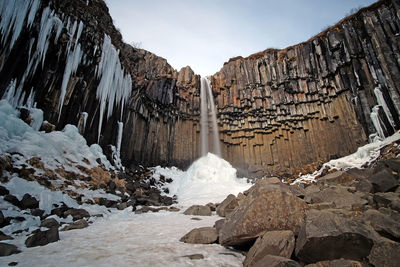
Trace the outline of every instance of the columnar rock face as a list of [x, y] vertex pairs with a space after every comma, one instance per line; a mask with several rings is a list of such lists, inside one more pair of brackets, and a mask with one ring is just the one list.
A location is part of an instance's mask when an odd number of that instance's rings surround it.
[[[187, 166], [199, 156], [199, 102], [200, 78], [188, 66], [176, 72], [164, 59], [144, 50], [131, 47], [123, 42], [121, 35], [114, 25], [103, 0], [75, 0], [71, 1], [51, 0], [10, 1], [0, 7], [0, 96], [13, 100], [14, 105], [23, 104], [34, 105], [44, 110], [44, 118], [61, 130], [66, 124], [76, 124], [89, 143], [99, 143], [104, 149], [113, 144], [113, 153], [119, 153], [125, 164], [164, 165]], [[241, 171], [254, 175], [291, 173], [305, 164], [317, 163], [353, 152], [368, 141], [368, 136], [378, 130], [379, 135], [387, 135], [399, 128], [400, 100], [399, 39], [400, 27], [399, 0], [385, 0], [377, 3], [340, 22], [307, 42], [281, 50], [267, 50], [248, 57], [231, 59], [211, 78], [217, 105], [223, 156]]]
[[[376, 132], [372, 118], [377, 115], [382, 133], [388, 135], [400, 127], [399, 116], [400, 112], [399, 27], [399, 1], [381, 1], [347, 18], [306, 42], [281, 50], [270, 49], [244, 58], [240, 57], [231, 59], [213, 78], [212, 82], [218, 102], [219, 120], [223, 144], [223, 154], [233, 165], [255, 172], [275, 174], [282, 172], [292, 172], [304, 164], [323, 162], [355, 151], [357, 147], [367, 142], [369, 135]], [[374, 106], [377, 111], [371, 115]]]

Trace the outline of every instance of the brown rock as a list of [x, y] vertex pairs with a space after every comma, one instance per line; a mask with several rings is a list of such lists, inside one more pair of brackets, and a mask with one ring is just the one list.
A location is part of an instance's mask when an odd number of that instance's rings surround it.
[[322, 177], [318, 178], [318, 182], [320, 183], [329, 184], [349, 184], [355, 181], [355, 178], [344, 171], [337, 171], [328, 174]]
[[274, 255], [267, 255], [265, 256], [256, 262], [252, 265], [250, 266], [257, 267], [267, 267], [265, 266], [272, 267], [300, 267], [302, 266], [298, 263], [290, 259]]
[[400, 222], [397, 221], [393, 219], [389, 216], [381, 213], [380, 211], [370, 209], [370, 210], [365, 211], [362, 218], [364, 223], [367, 223], [371, 225], [374, 229], [377, 232], [381, 235], [387, 238], [394, 240], [400, 240]]
[[220, 203], [221, 204], [217, 207], [216, 211], [219, 216], [224, 217], [228, 214], [230, 213], [239, 205], [237, 200], [235, 196], [231, 194], [229, 195], [228, 195], [226, 199]]
[[40, 129], [40, 131], [46, 131], [44, 132], [48, 133], [52, 132], [56, 130], [56, 126], [46, 121], [44, 121], [41, 126]]
[[303, 263], [312, 263], [320, 261], [343, 258], [355, 260], [360, 260], [368, 256], [372, 247], [374, 239], [379, 238], [371, 229], [364, 225], [344, 218], [340, 216], [327, 211], [310, 210], [298, 236], [295, 249], [296, 255]]
[[197, 228], [192, 230], [180, 239], [180, 241], [185, 243], [200, 244], [210, 244], [215, 243], [218, 239], [218, 234], [215, 228], [213, 227], [203, 227], [201, 228]]
[[70, 209], [64, 212], [64, 217], [68, 217], [70, 214], [75, 222], [75, 220], [79, 220], [81, 219], [90, 217], [90, 214], [84, 209]]
[[273, 255], [280, 256], [286, 258], [290, 258], [295, 246], [295, 242], [294, 235], [292, 231], [271, 231], [266, 233], [258, 238], [247, 254], [246, 258], [244, 262], [244, 266], [253, 266], [257, 262], [267, 255]]
[[328, 261], [324, 261], [318, 262], [314, 264], [309, 264], [304, 267], [363, 267], [363, 264], [357, 261], [344, 259], [336, 259], [338, 260]]
[[6, 243], [0, 242], [0, 256], [8, 256], [14, 254], [22, 252], [14, 245]]
[[370, 263], [374, 265], [375, 266], [396, 267], [400, 266], [400, 244], [395, 242], [386, 241], [386, 242], [382, 241], [384, 242], [378, 242], [373, 246], [371, 251], [368, 257]]
[[209, 206], [196, 205], [192, 205], [194, 206], [191, 206], [187, 209], [185, 210], [183, 214], [187, 215], [204, 216], [211, 216], [211, 210]]
[[43, 246], [48, 244], [49, 243], [55, 242], [59, 240], [59, 233], [58, 228], [54, 227], [46, 231], [38, 231], [31, 236], [26, 239], [25, 244], [28, 247]]
[[390, 190], [394, 189], [398, 186], [398, 182], [394, 177], [390, 171], [390, 169], [383, 169], [383, 170], [377, 173], [376, 173], [369, 178], [369, 180], [372, 184], [375, 192], [386, 192]]
[[307, 195], [307, 197], [311, 199], [311, 203], [325, 203], [330, 202], [334, 203], [336, 208], [346, 208], [351, 209], [353, 205], [360, 206], [368, 204], [368, 202], [365, 198], [365, 194], [358, 192], [351, 192], [350, 188], [346, 187], [338, 186], [334, 186], [325, 188], [320, 191]]
[[231, 213], [220, 230], [220, 243], [223, 245], [236, 245], [254, 241], [258, 236], [267, 231], [282, 230], [291, 230], [297, 235], [304, 220], [308, 207], [304, 201], [292, 195], [288, 189], [279, 185], [266, 183], [261, 181], [256, 183], [250, 190], [246, 198], [241, 202], [240, 206]]
[[67, 225], [60, 230], [62, 231], [66, 231], [78, 229], [82, 229], [88, 227], [89, 225], [86, 220], [82, 219], [79, 220], [74, 222], [73, 222]]

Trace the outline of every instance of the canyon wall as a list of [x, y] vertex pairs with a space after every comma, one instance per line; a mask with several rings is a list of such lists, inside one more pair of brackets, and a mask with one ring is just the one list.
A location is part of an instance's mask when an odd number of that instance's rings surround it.
[[[124, 43], [121, 35], [114, 25], [103, 0], [75, 0], [71, 1], [51, 0], [12, 0], [0, 3], [0, 95], [17, 105], [35, 105], [44, 110], [44, 118], [61, 129], [67, 124], [76, 124], [89, 143], [98, 143], [105, 149], [119, 155], [126, 166], [133, 164], [178, 166], [184, 168], [199, 156], [200, 115], [199, 104], [200, 78], [188, 67], [176, 71], [162, 58], [142, 49], [138, 49]], [[291, 174], [306, 165], [315, 166], [327, 160], [354, 152], [358, 146], [365, 144], [371, 134], [388, 135], [399, 129], [400, 99], [399, 47], [400, 29], [399, 0], [385, 0], [359, 11], [306, 42], [281, 50], [270, 49], [245, 58], [237, 57], [224, 64], [221, 70], [211, 77], [217, 107], [223, 156], [243, 173], [252, 176], [271, 174]]]

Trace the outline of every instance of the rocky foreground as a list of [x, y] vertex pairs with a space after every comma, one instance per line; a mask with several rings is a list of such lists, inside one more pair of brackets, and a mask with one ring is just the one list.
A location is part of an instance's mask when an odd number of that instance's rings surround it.
[[[188, 243], [218, 243], [224, 246], [242, 250], [246, 253], [245, 266], [400, 266], [400, 192], [399, 183], [400, 159], [395, 157], [399, 151], [398, 144], [394, 143], [382, 149], [382, 156], [370, 166], [364, 169], [351, 169], [344, 171], [331, 170], [318, 178], [316, 183], [308, 184], [288, 185], [275, 178], [258, 179], [253, 187], [238, 196], [230, 195], [216, 207], [217, 214], [225, 218], [216, 222], [214, 226], [195, 229], [183, 236], [181, 241]], [[188, 209], [184, 214], [211, 215], [210, 206], [195, 206]]]

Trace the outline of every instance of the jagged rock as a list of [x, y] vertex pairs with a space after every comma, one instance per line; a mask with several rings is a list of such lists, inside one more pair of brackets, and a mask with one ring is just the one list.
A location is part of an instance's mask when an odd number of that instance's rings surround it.
[[53, 227], [59, 227], [59, 225], [58, 221], [53, 218], [47, 218], [45, 219], [41, 222], [40, 227], [52, 228]]
[[320, 183], [329, 184], [349, 184], [355, 181], [355, 177], [352, 176], [347, 173], [348, 172], [342, 171], [335, 171], [337, 172], [330, 173], [322, 177], [318, 178], [318, 182]]
[[374, 229], [377, 232], [381, 235], [385, 237], [396, 241], [400, 239], [400, 222], [397, 221], [393, 219], [389, 216], [382, 213], [376, 210], [371, 209], [364, 212], [362, 217], [363, 221], [364, 222], [370, 224]]
[[70, 209], [64, 212], [64, 217], [69, 217], [67, 216], [71, 215], [74, 221], [79, 220], [81, 219], [90, 217], [90, 214], [84, 209]]
[[230, 213], [239, 205], [237, 200], [235, 196], [231, 194], [229, 195], [228, 195], [226, 199], [219, 204], [216, 210], [217, 214], [222, 217], [224, 217]]
[[392, 170], [398, 173], [400, 173], [400, 159], [398, 158], [393, 158], [386, 160], [384, 163]]
[[0, 185], [0, 195], [3, 196], [8, 195], [9, 194], [9, 190], [6, 188]]
[[181, 209], [179, 209], [175, 207], [163, 207], [157, 208], [149, 207], [145, 206], [135, 211], [135, 214], [140, 214], [150, 212], [158, 212], [163, 210], [173, 212], [177, 212]]
[[323, 261], [312, 264], [309, 264], [304, 267], [363, 267], [363, 265], [361, 262], [352, 260], [342, 259], [336, 259], [338, 260], [328, 261]]
[[18, 253], [22, 252], [17, 248], [19, 247], [16, 246], [11, 244], [0, 242], [0, 256], [7, 256]]
[[310, 210], [300, 231], [296, 244], [295, 252], [297, 257], [304, 263], [314, 263], [320, 261], [343, 258], [355, 260], [360, 260], [368, 256], [373, 245], [373, 242], [377, 237], [371, 229], [364, 225], [344, 218], [340, 216], [327, 211]]
[[40, 230], [36, 232], [32, 235], [26, 239], [25, 244], [28, 247], [43, 246], [48, 244], [49, 243], [55, 242], [59, 240], [59, 233], [58, 228], [54, 227], [46, 231], [40, 231]]
[[219, 232], [225, 222], [225, 219], [221, 219], [216, 221], [215, 221], [214, 225], [214, 229], [215, 227], [219, 235]]
[[376, 204], [377, 208], [383, 207], [390, 208], [399, 212], [400, 212], [400, 193], [386, 192], [388, 193], [378, 193], [374, 194], [373, 199], [373, 200]]
[[29, 193], [25, 194], [20, 202], [20, 207], [23, 209], [34, 209], [39, 208], [39, 201], [35, 198], [30, 195], [31, 194], [27, 194]]
[[260, 259], [252, 265], [250, 266], [257, 267], [266, 267], [264, 266], [273, 267], [298, 267], [302, 266], [298, 263], [290, 259], [274, 255], [267, 255]]
[[220, 237], [219, 241], [223, 246], [237, 245], [253, 241], [260, 235], [266, 231], [283, 230], [291, 230], [297, 235], [304, 220], [308, 207], [304, 201], [292, 195], [287, 187], [279, 184], [273, 184], [260, 180], [253, 187], [248, 190], [248, 194], [238, 207], [232, 212], [226, 220], [219, 233]]
[[39, 208], [31, 210], [31, 214], [34, 216], [41, 217], [43, 216], [45, 211], [41, 209], [37, 209]]
[[200, 244], [210, 244], [215, 243], [218, 239], [218, 234], [215, 228], [213, 227], [203, 227], [201, 228], [197, 228], [192, 230], [180, 239], [180, 241], [185, 243]]
[[294, 235], [292, 231], [271, 231], [266, 233], [258, 238], [247, 254], [244, 262], [244, 266], [252, 266], [265, 256], [268, 255], [273, 255], [280, 256], [286, 258], [290, 258], [294, 249], [295, 245], [295, 240]]
[[89, 225], [86, 220], [82, 219], [75, 221], [71, 223], [70, 223], [61, 229], [61, 231], [66, 231], [78, 229], [82, 229], [88, 227]]
[[20, 204], [20, 200], [19, 202], [18, 198], [13, 195], [9, 195], [11, 194], [4, 196], [4, 200], [9, 202], [15, 206], [19, 206]]
[[373, 186], [375, 192], [386, 192], [395, 188], [398, 186], [398, 182], [394, 177], [391, 172], [387, 169], [385, 169], [381, 171], [372, 175], [369, 179]]
[[395, 242], [385, 241], [381, 241], [383, 242], [379, 242], [375, 243], [368, 257], [370, 263], [376, 266], [395, 267], [399, 266], [400, 262], [400, 244]]
[[211, 210], [209, 206], [195, 205], [193, 205], [189, 207], [189, 208], [185, 210], [183, 214], [187, 215], [204, 216], [211, 216]]
[[335, 204], [335, 207], [340, 209], [343, 208], [347, 208], [351, 209], [353, 205], [354, 206], [362, 206], [368, 204], [368, 200], [365, 199], [365, 194], [358, 192], [351, 192], [350, 188], [346, 187], [338, 186], [332, 186], [334, 187], [329, 187], [313, 193], [307, 194], [307, 198], [309, 198], [311, 203], [327, 203], [331, 202]]
[[208, 206], [211, 210], [212, 211], [216, 211], [216, 210], [219, 205], [214, 203], [209, 203], [205, 205]]
[[357, 191], [369, 193], [372, 193], [374, 190], [374, 188], [372, 184], [369, 180], [365, 179], [364, 179], [355, 183], [354, 185]]

